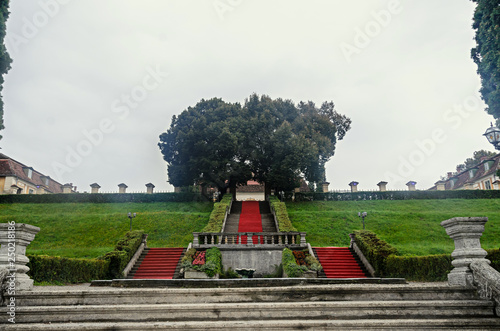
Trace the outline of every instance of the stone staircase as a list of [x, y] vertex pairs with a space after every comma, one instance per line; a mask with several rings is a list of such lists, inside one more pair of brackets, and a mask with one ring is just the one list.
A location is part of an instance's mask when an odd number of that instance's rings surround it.
[[[242, 201], [236, 201], [232, 203], [232, 206], [223, 232], [232, 233], [238, 232], [239, 224], [239, 219], [242, 209]], [[269, 205], [268, 201], [259, 201], [259, 207], [261, 215], [263, 232], [277, 232], [277, 231], [271, 211]]]
[[[305, 285], [296, 286], [227, 288], [121, 288], [107, 287], [78, 290], [45, 290], [38, 288], [32, 292], [18, 292], [16, 296], [16, 324], [0, 325], [1, 330], [151, 330], [155, 329], [204, 330], [231, 330], [238, 329], [277, 330], [357, 330], [376, 329], [391, 330], [404, 329], [408, 330], [439, 329], [486, 330], [500, 329], [500, 319], [493, 315], [494, 302], [479, 299], [473, 290], [438, 284], [383, 285], [365, 284]], [[0, 310], [0, 315], [7, 316], [5, 304]], [[5, 317], [0, 323], [6, 323]]]
[[179, 271], [179, 261], [185, 249], [183, 248], [145, 248], [141, 255], [130, 272], [127, 277], [129, 279], [170, 279], [175, 278]]
[[348, 247], [314, 247], [313, 249], [319, 261], [323, 268], [323, 272], [327, 278], [367, 278], [367, 274], [363, 267], [356, 258], [355, 253], [351, 251]]

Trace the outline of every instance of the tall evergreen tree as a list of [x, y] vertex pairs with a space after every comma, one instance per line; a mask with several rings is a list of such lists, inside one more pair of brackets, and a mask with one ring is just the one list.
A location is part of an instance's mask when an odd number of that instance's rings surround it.
[[487, 106], [486, 111], [497, 119], [497, 125], [500, 124], [500, 0], [471, 0], [477, 3], [473, 19], [473, 27], [476, 31], [475, 39], [476, 41], [476, 47], [471, 50], [471, 56], [478, 67], [477, 71], [481, 78], [482, 86], [480, 90], [483, 99]]
[[[11, 67], [12, 60], [9, 55], [6, 48], [5, 44], [6, 26], [6, 22], [8, 18], [9, 14], [9, 0], [0, 0], [0, 130], [4, 129], [3, 120], [4, 109], [3, 104], [4, 106], [3, 100], [1, 94], [2, 89], [3, 91], [4, 76], [8, 71]], [[0, 140], [2, 137], [0, 134]]]

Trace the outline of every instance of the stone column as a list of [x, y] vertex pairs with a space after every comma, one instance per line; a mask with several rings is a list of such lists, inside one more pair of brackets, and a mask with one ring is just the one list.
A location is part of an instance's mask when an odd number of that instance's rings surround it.
[[388, 183], [389, 182], [382, 181], [378, 183], [377, 186], [379, 186], [379, 191], [383, 192], [387, 191], [386, 186]]
[[155, 186], [156, 185], [151, 184], [153, 183], [149, 183], [145, 185], [147, 188], [147, 193], [149, 194], [153, 194], [153, 190]]
[[451, 255], [453, 259], [452, 264], [454, 268], [448, 275], [448, 281], [449, 285], [473, 287], [473, 275], [470, 267], [470, 263], [477, 260], [491, 262], [485, 259], [487, 252], [481, 248], [480, 239], [484, 230], [484, 224], [488, 221], [487, 217], [455, 217], [441, 222], [441, 226], [445, 228], [446, 232], [454, 241], [455, 245], [455, 249]]
[[410, 181], [407, 183], [406, 184], [408, 187], [409, 191], [416, 191], [416, 186], [415, 188], [416, 182], [412, 181]]
[[322, 183], [322, 192], [324, 193], [328, 193], [329, 191], [329, 185], [330, 183], [325, 181], [325, 182]]
[[15, 291], [33, 290], [33, 281], [26, 273], [30, 270], [26, 265], [30, 260], [26, 257], [26, 247], [32, 242], [36, 235], [40, 230], [41, 228], [22, 223], [15, 223], [12, 221], [8, 223], [0, 223], [0, 267], [4, 267], [8, 269], [9, 273], [6, 278], [7, 286], [10, 286], [9, 282], [15, 279]]
[[99, 189], [102, 187], [99, 185], [100, 184], [94, 183], [90, 185], [91, 189], [91, 193], [99, 193]]
[[439, 181], [435, 183], [436, 187], [436, 190], [441, 191], [442, 191], [446, 190], [445, 185], [446, 185], [446, 181]]
[[126, 189], [128, 186], [126, 184], [122, 183], [118, 185], [119, 189], [119, 193], [126, 193]]
[[351, 188], [351, 192], [353, 192], [353, 193], [358, 191], [357, 188], [357, 187], [359, 183], [360, 182], [353, 181], [349, 183], [349, 185]]
[[67, 194], [72, 193], [73, 185], [72, 183], [67, 183], [67, 184], [62, 185], [63, 193]]

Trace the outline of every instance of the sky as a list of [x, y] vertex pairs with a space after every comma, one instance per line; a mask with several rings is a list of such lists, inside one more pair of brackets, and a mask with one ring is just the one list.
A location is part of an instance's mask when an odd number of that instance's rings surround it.
[[128, 192], [146, 192], [145, 183], [154, 183], [156, 191], [173, 191], [166, 174], [167, 167], [157, 146], [160, 134], [169, 128], [172, 117], [202, 99], [218, 97], [230, 102], [242, 102], [253, 93], [298, 101], [333, 101], [338, 112], [352, 118], [352, 129], [337, 144], [335, 154], [325, 167], [331, 190], [347, 190], [351, 181], [359, 181], [359, 190], [378, 190], [377, 183], [386, 180], [388, 190], [407, 190], [407, 181], [417, 181], [416, 189], [425, 190], [479, 149], [495, 150], [482, 135], [494, 119], [484, 111], [485, 106], [478, 93], [481, 84], [469, 51], [475, 44], [472, 23], [474, 4], [468, 0], [308, 0], [141, 0], [41, 0], [37, 1], [11, 1], [6, 40], [7, 49], [13, 59], [12, 68], [6, 76], [3, 90], [5, 127], [0, 142], [1, 152], [63, 183], [73, 183], [80, 192], [90, 191], [90, 183], [99, 183], [102, 192], [116, 192], [120, 183], [128, 184]]

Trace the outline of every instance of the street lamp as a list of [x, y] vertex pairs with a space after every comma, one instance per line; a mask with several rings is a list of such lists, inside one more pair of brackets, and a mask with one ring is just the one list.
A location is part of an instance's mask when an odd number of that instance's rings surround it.
[[358, 217], [361, 217], [363, 222], [363, 231], [365, 228], [365, 217], [367, 216], [367, 212], [358, 212]]
[[130, 220], [130, 231], [132, 231], [132, 219], [136, 217], [136, 213], [133, 213], [133, 215], [130, 211], [128, 214], [128, 216]]
[[486, 136], [487, 140], [494, 146], [496, 150], [500, 150], [500, 130], [498, 127], [494, 127], [492, 123], [491, 122], [491, 127], [487, 129], [485, 133], [482, 135]]

